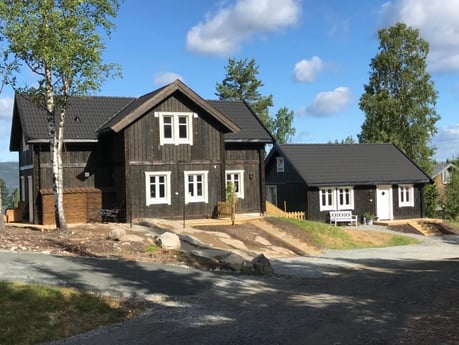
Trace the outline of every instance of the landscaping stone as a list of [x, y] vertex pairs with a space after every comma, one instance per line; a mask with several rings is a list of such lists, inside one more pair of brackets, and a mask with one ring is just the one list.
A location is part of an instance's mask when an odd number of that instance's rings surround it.
[[116, 229], [111, 230], [108, 236], [108, 239], [115, 241], [122, 241], [126, 239], [126, 232], [124, 229], [118, 228]]
[[156, 240], [156, 244], [159, 246], [164, 249], [171, 250], [178, 250], [181, 248], [181, 244], [179, 236], [177, 234], [169, 232], [165, 232], [157, 237]]
[[262, 254], [258, 254], [252, 261], [253, 268], [255, 274], [264, 275], [274, 274], [274, 271], [268, 258], [267, 258]]

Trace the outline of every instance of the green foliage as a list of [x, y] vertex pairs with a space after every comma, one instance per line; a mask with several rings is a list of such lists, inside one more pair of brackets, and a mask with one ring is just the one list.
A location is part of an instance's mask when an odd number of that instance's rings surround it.
[[149, 245], [145, 248], [145, 252], [148, 253], [153, 253], [157, 252], [160, 248], [156, 245], [152, 244], [150, 245]]
[[234, 206], [237, 200], [237, 197], [234, 184], [232, 182], [228, 182], [226, 186], [226, 191], [225, 189], [226, 197], [226, 202]]
[[378, 54], [372, 59], [370, 64], [371, 70], [369, 82], [364, 87], [364, 94], [361, 96], [359, 106], [366, 116], [361, 132], [358, 137], [361, 143], [386, 143], [390, 142], [396, 145], [429, 174], [431, 166], [431, 159], [435, 150], [428, 145], [433, 135], [437, 132], [436, 123], [440, 118], [435, 109], [437, 94], [434, 84], [426, 70], [426, 60], [429, 49], [428, 43], [419, 36], [419, 32], [401, 23], [397, 24], [391, 27], [383, 29], [378, 32], [380, 43]]
[[225, 67], [226, 75], [222, 82], [216, 85], [216, 94], [220, 100], [245, 101], [253, 110], [265, 126], [279, 143], [286, 143], [295, 133], [295, 128], [292, 126], [294, 113], [285, 107], [280, 108], [274, 119], [269, 115], [269, 107], [273, 106], [273, 99], [272, 95], [266, 96], [262, 96], [258, 90], [264, 85], [257, 77], [259, 68], [254, 59], [244, 59], [237, 61], [231, 57]]
[[430, 185], [426, 185], [424, 189], [424, 198], [425, 216], [430, 218], [434, 218], [437, 216], [438, 202], [438, 196], [439, 196], [438, 192], [437, 187], [434, 183]]
[[445, 192], [442, 201], [442, 205], [443, 217], [449, 220], [454, 221], [458, 219], [459, 215], [459, 171], [453, 171], [450, 183], [446, 185]]
[[85, 1], [73, 0], [62, 1], [46, 0], [3, 0], [0, 5], [0, 16], [3, 25], [0, 32], [8, 44], [7, 53], [26, 66], [39, 77], [38, 86], [27, 90], [42, 96], [48, 86], [56, 95], [73, 94], [85, 94], [99, 88], [103, 79], [110, 75], [115, 65], [102, 63], [101, 53], [105, 48], [101, 34], [110, 35], [113, 25], [108, 18], [115, 16], [119, 5], [117, 0], [89, 0]]
[[279, 144], [284, 144], [289, 142], [291, 138], [296, 134], [296, 130], [293, 126], [294, 113], [286, 107], [281, 107], [278, 111], [274, 120], [273, 127], [274, 130], [273, 135]]
[[351, 136], [347, 136], [346, 138], [341, 140], [342, 141], [335, 140], [334, 142], [330, 141], [327, 143], [332, 144], [354, 144], [356, 143], [355, 139]]
[[17, 197], [18, 199], [18, 192], [17, 188], [12, 192], [10, 193], [4, 181], [0, 177], [0, 184], [1, 194], [2, 204], [1, 202], [2, 208], [2, 214], [4, 209], [9, 208], [13, 208], [15, 205], [15, 201]]

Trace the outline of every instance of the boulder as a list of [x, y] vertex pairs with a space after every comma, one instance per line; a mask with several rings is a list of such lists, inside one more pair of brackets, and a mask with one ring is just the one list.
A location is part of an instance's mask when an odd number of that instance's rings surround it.
[[126, 237], [126, 232], [124, 229], [119, 228], [111, 230], [108, 236], [108, 239], [115, 241], [123, 241]]
[[253, 269], [255, 274], [264, 275], [269, 275], [274, 273], [274, 270], [271, 265], [269, 259], [264, 256], [264, 254], [260, 254], [255, 257], [254, 257], [252, 261]]
[[171, 250], [178, 250], [181, 248], [181, 244], [179, 236], [177, 234], [170, 232], [166, 232], [156, 237], [156, 244], [162, 248], [164, 249]]
[[225, 268], [227, 268], [234, 271], [239, 272], [243, 271], [246, 265], [246, 262], [244, 258], [239, 255], [233, 253], [229, 253], [229, 254], [220, 258], [219, 259], [220, 265]]

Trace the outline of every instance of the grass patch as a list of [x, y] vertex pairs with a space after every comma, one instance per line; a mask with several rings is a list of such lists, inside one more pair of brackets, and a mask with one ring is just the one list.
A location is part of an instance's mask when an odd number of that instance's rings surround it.
[[[288, 218], [284, 218], [285, 221], [295, 225], [310, 234], [317, 247], [325, 249], [335, 249], [339, 250], [348, 249], [375, 248], [393, 246], [409, 245], [419, 243], [417, 240], [407, 236], [386, 234], [380, 235], [375, 232], [374, 238], [361, 236], [351, 236], [349, 233], [342, 229], [325, 223]], [[362, 231], [361, 234], [368, 233]], [[376, 242], [376, 236], [378, 240]]]
[[156, 245], [154, 244], [150, 244], [152, 245], [148, 245], [145, 249], [145, 252], [148, 253], [153, 253], [157, 252], [160, 248]]
[[0, 345], [21, 345], [36, 344], [64, 338], [91, 330], [100, 326], [125, 320], [139, 314], [143, 311], [131, 302], [113, 298], [97, 296], [71, 288], [58, 288], [41, 285], [0, 281]]

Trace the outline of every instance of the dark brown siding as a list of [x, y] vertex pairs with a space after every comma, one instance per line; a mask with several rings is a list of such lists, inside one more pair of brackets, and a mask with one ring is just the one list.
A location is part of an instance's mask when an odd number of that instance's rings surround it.
[[421, 206], [422, 204], [422, 193], [423, 187], [418, 185], [414, 185], [414, 207], [399, 207], [398, 185], [392, 185], [393, 199], [393, 213], [394, 219], [401, 219], [418, 218], [423, 217]]

